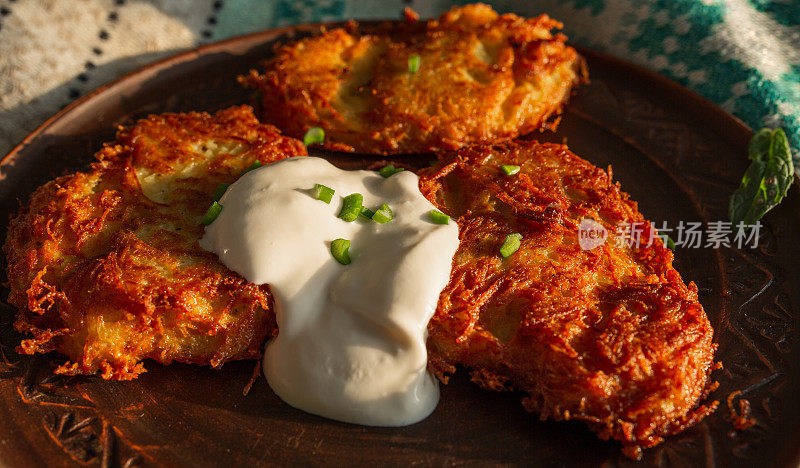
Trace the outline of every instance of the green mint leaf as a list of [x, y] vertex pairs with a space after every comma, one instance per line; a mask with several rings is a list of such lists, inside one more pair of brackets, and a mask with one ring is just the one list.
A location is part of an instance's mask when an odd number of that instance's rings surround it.
[[740, 186], [731, 197], [729, 207], [729, 217], [734, 225], [743, 222], [747, 225], [752, 225], [782, 201], [794, 179], [794, 168], [787, 139], [782, 129], [771, 130], [767, 129], [762, 129], [754, 135], [750, 142], [748, 150], [748, 157], [752, 162], [742, 179]]
[[773, 135], [770, 147], [770, 156], [767, 162], [767, 166], [768, 174], [776, 179], [772, 183], [778, 190], [772, 197], [772, 201], [776, 206], [787, 193], [789, 187], [793, 181], [793, 176], [794, 170], [790, 147], [786, 136], [782, 129], [777, 129]]
[[769, 149], [771, 145], [772, 135], [772, 130], [765, 128], [758, 131], [750, 140], [748, 150], [748, 158], [753, 161], [764, 161], [766, 157], [769, 153]]

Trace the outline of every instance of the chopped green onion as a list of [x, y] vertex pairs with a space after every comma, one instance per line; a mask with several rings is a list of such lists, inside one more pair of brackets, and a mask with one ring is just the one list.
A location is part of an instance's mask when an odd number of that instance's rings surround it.
[[430, 217], [432, 222], [436, 224], [442, 224], [444, 225], [449, 224], [450, 217], [447, 215], [435, 209], [430, 211]]
[[231, 184], [226, 183], [222, 183], [217, 186], [213, 195], [213, 201], [219, 201], [225, 193], [230, 186]]
[[508, 175], [512, 175], [517, 174], [520, 170], [520, 166], [516, 165], [501, 165], [500, 167], [505, 174]]
[[421, 60], [419, 55], [414, 55], [408, 58], [408, 69], [409, 73], [414, 74], [419, 70]]
[[325, 202], [326, 204], [330, 204], [332, 197], [335, 192], [334, 190], [328, 187], [321, 184], [315, 184], [314, 193], [314, 198], [321, 201]]
[[331, 242], [330, 246], [330, 250], [334, 258], [340, 263], [344, 265], [347, 265], [351, 263], [351, 260], [349, 254], [349, 249], [351, 241], [346, 239], [338, 238]]
[[372, 220], [377, 222], [381, 224], [385, 224], [393, 219], [393, 213], [389, 206], [385, 203], [379, 208], [378, 208], [372, 216]]
[[357, 192], [344, 197], [342, 208], [338, 216], [340, 218], [347, 222], [355, 221], [361, 212], [362, 208], [363, 196]]
[[500, 249], [500, 252], [503, 257], [506, 258], [513, 254], [519, 249], [521, 243], [522, 235], [518, 233], [514, 233], [507, 236], [503, 244]]
[[399, 172], [404, 171], [404, 168], [395, 168], [395, 166], [390, 164], [381, 168], [378, 172], [382, 177], [387, 178]]
[[217, 202], [218, 201], [214, 201], [208, 209], [204, 215], [201, 221], [203, 225], [208, 225], [215, 221], [221, 212], [224, 207]]
[[303, 141], [306, 146], [309, 146], [313, 144], [321, 144], [324, 142], [325, 134], [324, 130], [319, 127], [312, 127], [306, 132], [304, 136]]
[[360, 215], [368, 219], [371, 219], [374, 214], [375, 213], [371, 210], [365, 207], [362, 207], [362, 209]]
[[263, 166], [263, 164], [258, 161], [255, 161], [252, 165], [247, 168], [242, 174], [243, 175], [255, 169], [257, 169]]

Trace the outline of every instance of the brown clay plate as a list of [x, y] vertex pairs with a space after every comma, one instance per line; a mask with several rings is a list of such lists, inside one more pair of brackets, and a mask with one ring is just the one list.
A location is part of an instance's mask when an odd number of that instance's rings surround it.
[[[0, 315], [0, 466], [249, 466], [284, 464], [494, 465], [498, 464], [608, 466], [752, 466], [789, 466], [800, 461], [800, 380], [797, 326], [800, 315], [800, 215], [800, 193], [795, 185], [784, 203], [766, 216], [757, 249], [678, 248], [676, 266], [686, 279], [696, 282], [719, 344], [717, 357], [726, 367], [714, 374], [721, 386], [711, 397], [723, 401], [718, 411], [699, 425], [648, 451], [639, 464], [622, 457], [617, 443], [600, 441], [579, 422], [543, 422], [522, 410], [520, 394], [486, 392], [471, 384], [462, 371], [442, 391], [441, 403], [429, 419], [406, 428], [373, 428], [334, 422], [298, 411], [281, 402], [261, 378], [246, 397], [242, 394], [256, 361], [230, 363], [220, 370], [186, 365], [161, 366], [147, 361], [148, 372], [132, 382], [107, 382], [95, 377], [63, 378], [50, 373], [55, 356], [21, 357], [13, 351], [19, 339], [11, 327], [14, 311], [6, 305]], [[726, 221], [727, 200], [747, 166], [746, 147], [751, 131], [709, 102], [664, 78], [606, 55], [583, 49], [593, 82], [578, 89], [557, 132], [537, 135], [541, 140], [567, 141], [575, 152], [602, 168], [613, 163], [614, 176], [634, 198], [647, 218], [674, 227], [680, 221]], [[0, 235], [4, 240], [7, 219], [37, 186], [56, 176], [85, 168], [102, 142], [112, 140], [115, 127], [152, 113], [218, 109], [248, 100], [234, 78], [271, 54], [273, 42], [315, 32], [319, 26], [297, 26], [266, 31], [213, 44], [172, 57], [131, 74], [77, 101], [41, 126], [0, 163]], [[737, 389], [752, 405], [756, 426], [744, 431], [735, 431], [724, 398]], [[364, 164], [368, 158], [323, 153], [340, 164], [352, 167]], [[430, 156], [406, 158], [420, 166], [428, 163]]]

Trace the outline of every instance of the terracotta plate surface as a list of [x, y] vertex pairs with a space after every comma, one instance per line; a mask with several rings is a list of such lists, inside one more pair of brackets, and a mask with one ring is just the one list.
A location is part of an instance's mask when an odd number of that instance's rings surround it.
[[[242, 394], [256, 361], [232, 363], [219, 370], [186, 365], [161, 366], [147, 361], [148, 372], [132, 382], [107, 382], [95, 377], [64, 378], [51, 374], [51, 364], [58, 356], [21, 357], [13, 351], [20, 338], [11, 328], [14, 312], [7, 304], [0, 313], [0, 466], [256, 466], [266, 464], [309, 464], [484, 465], [507, 464], [605, 466], [753, 466], [790, 466], [800, 461], [800, 376], [797, 326], [800, 315], [800, 193], [795, 185], [784, 203], [766, 216], [757, 249], [678, 248], [676, 266], [686, 279], [698, 283], [701, 300], [713, 324], [724, 369], [713, 374], [721, 386], [711, 397], [722, 401], [718, 411], [699, 425], [650, 450], [638, 464], [621, 456], [619, 444], [600, 441], [579, 422], [543, 422], [522, 410], [520, 394], [486, 392], [471, 384], [463, 371], [442, 389], [441, 403], [429, 419], [406, 428], [372, 428], [340, 423], [305, 414], [282, 403], [261, 378], [245, 398]], [[573, 151], [601, 167], [613, 164], [614, 175], [648, 219], [674, 227], [678, 222], [727, 220], [727, 201], [747, 167], [746, 148], [751, 132], [733, 118], [700, 97], [653, 73], [589, 50], [581, 50], [588, 61], [592, 82], [581, 87], [570, 103], [557, 132], [533, 136], [550, 141], [567, 140]], [[3, 160], [0, 166], [0, 216], [3, 240], [8, 218], [37, 186], [59, 175], [85, 168], [103, 142], [112, 140], [115, 127], [152, 113], [218, 109], [247, 101], [247, 92], [239, 87], [234, 78], [270, 55], [273, 43], [317, 30], [319, 26], [297, 26], [258, 33], [214, 44], [167, 59], [125, 77], [76, 102], [43, 125]], [[745, 431], [735, 431], [724, 399], [737, 389], [750, 402], [757, 425]], [[323, 153], [343, 167], [364, 165], [370, 158]], [[430, 162], [431, 156], [410, 156], [402, 159], [421, 166]]]

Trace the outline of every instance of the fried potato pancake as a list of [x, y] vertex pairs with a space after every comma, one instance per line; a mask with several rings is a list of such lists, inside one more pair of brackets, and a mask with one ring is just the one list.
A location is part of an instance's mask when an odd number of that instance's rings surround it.
[[[518, 389], [529, 393], [524, 406], [546, 418], [583, 420], [604, 439], [615, 438], [633, 450], [651, 446], [703, 418], [717, 405], [696, 406], [708, 391], [714, 350], [711, 327], [691, 282], [687, 287], [672, 265], [672, 253], [656, 238], [651, 246], [620, 246], [614, 233], [618, 222], [642, 222], [644, 240], [653, 230], [608, 173], [573, 155], [565, 146], [530, 142], [510, 142], [498, 145], [471, 147], [442, 156], [437, 166], [421, 171], [420, 190], [444, 212], [452, 216], [460, 226], [460, 245], [451, 275], [429, 327], [429, 366], [443, 382], [459, 366], [470, 368], [477, 383], [491, 390]], [[256, 160], [265, 163], [306, 154], [303, 145], [256, 121], [250, 107], [238, 107], [217, 113], [153, 116], [119, 132], [117, 142], [100, 151], [90, 171], [62, 177], [39, 188], [11, 223], [5, 246], [11, 290], [9, 301], [19, 308], [16, 329], [31, 335], [19, 348], [28, 354], [56, 350], [72, 360], [56, 370], [67, 375], [100, 372], [105, 379], [129, 379], [144, 371], [141, 360], [151, 358], [164, 364], [174, 361], [219, 366], [230, 360], [260, 357], [263, 342], [278, 333], [268, 287], [251, 285], [198, 246], [203, 230], [200, 221], [217, 183], [233, 181]], [[578, 242], [579, 221], [591, 217], [611, 232], [605, 245], [582, 251]], [[519, 250], [506, 259], [499, 255], [500, 245], [511, 232], [523, 235]], [[520, 173], [508, 177], [498, 168], [500, 164], [521, 165]]]
[[[473, 369], [473, 380], [485, 388], [496, 390], [514, 388], [530, 393], [523, 405], [543, 418], [584, 420], [602, 439], [615, 438], [627, 446], [630, 456], [695, 423], [714, 410], [718, 402], [696, 406], [714, 386], [709, 380], [716, 345], [712, 341], [713, 329], [698, 299], [695, 284], [686, 285], [672, 265], [673, 256], [625, 193], [611, 179], [611, 174], [572, 154], [564, 145], [517, 141], [493, 146], [471, 147], [441, 159], [437, 165], [421, 172], [420, 188], [427, 198], [456, 220], [460, 228], [460, 246], [454, 258], [453, 271], [429, 327], [429, 365], [443, 381], [459, 365]], [[579, 245], [579, 223], [587, 217], [601, 224], [609, 235], [604, 245], [585, 251]], [[618, 224], [640, 223], [642, 243], [638, 245], [617, 234]], [[498, 254], [507, 235], [522, 234], [521, 248], [506, 259]], [[507, 176], [499, 165], [520, 165], [519, 174]]]
[[154, 115], [118, 132], [117, 141], [98, 152], [89, 172], [63, 176], [37, 189], [10, 224], [3, 250], [7, 259], [10, 288], [9, 302], [19, 308], [15, 329], [33, 336], [23, 341], [19, 349], [26, 354], [56, 350], [72, 360], [55, 371], [64, 374], [91, 374], [99, 371], [105, 379], [130, 379], [144, 371], [141, 361], [148, 358], [167, 364], [173, 361], [220, 366], [226, 361], [259, 357], [264, 340], [277, 331], [268, 287], [250, 284], [218, 262], [216, 255], [204, 251], [197, 242], [203, 233], [202, 217], [219, 182], [232, 182], [255, 161], [267, 163], [290, 156], [307, 154], [301, 142], [280, 135], [276, 128], [258, 122], [249, 106], [222, 110], [213, 117], [204, 113]]
[[[545, 15], [528, 19], [511, 14], [499, 15], [487, 5], [475, 4], [452, 9], [436, 20], [422, 22], [408, 9], [404, 23], [369, 28], [351, 22], [345, 27], [323, 32], [319, 35], [282, 45], [265, 65], [263, 73], [253, 72], [239, 79], [243, 84], [259, 91], [263, 111], [259, 116], [291, 136], [301, 139], [311, 126], [325, 129], [325, 146], [331, 149], [382, 154], [414, 153], [456, 149], [472, 143], [490, 143], [511, 138], [543, 127], [551, 116], [559, 113], [572, 88], [584, 75], [583, 61], [574, 49], [565, 45], [566, 36], [550, 32], [562, 25]], [[408, 62], [413, 57], [419, 57], [419, 69], [413, 73]]]

